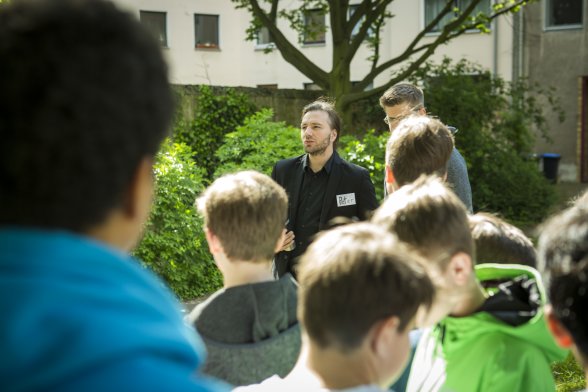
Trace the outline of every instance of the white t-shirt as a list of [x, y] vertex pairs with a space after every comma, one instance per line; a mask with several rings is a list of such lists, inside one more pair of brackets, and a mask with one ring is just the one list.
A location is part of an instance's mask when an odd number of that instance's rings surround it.
[[366, 385], [361, 385], [356, 387], [344, 389], [333, 390], [318, 386], [313, 383], [310, 385], [304, 385], [298, 382], [294, 383], [275, 375], [265, 380], [261, 383], [235, 388], [232, 392], [259, 392], [292, 391], [319, 392], [383, 392], [384, 390], [374, 384]]

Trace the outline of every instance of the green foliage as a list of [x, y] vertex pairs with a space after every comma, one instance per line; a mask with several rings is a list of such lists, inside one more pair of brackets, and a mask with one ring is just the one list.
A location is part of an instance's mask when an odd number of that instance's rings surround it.
[[436, 115], [447, 124], [460, 129], [455, 138], [457, 147], [463, 155], [467, 162], [473, 196], [474, 209], [499, 213], [515, 224], [525, 226], [542, 221], [556, 198], [555, 191], [539, 171], [537, 162], [531, 159], [536, 130], [542, 137], [547, 135], [546, 123], [543, 113], [544, 108], [558, 112], [561, 119], [564, 114], [550, 90], [543, 89], [524, 80], [512, 84], [495, 77], [478, 66], [463, 60], [456, 64], [446, 59], [439, 65], [427, 64], [412, 77], [412, 81], [424, 85], [426, 105], [430, 114]]
[[339, 152], [342, 158], [367, 169], [370, 173], [371, 179], [375, 187], [377, 197], [379, 201], [383, 201], [385, 166], [385, 153], [386, 143], [389, 136], [388, 131], [379, 133], [372, 129], [366, 132], [364, 136], [358, 139], [354, 136], [348, 135], [343, 136], [340, 140], [341, 146]]
[[276, 162], [282, 159], [297, 156], [303, 153], [299, 130], [284, 123], [272, 121], [273, 110], [265, 108], [246, 119], [244, 125], [237, 127], [236, 131], [225, 135], [224, 144], [216, 151], [216, 157], [220, 163], [213, 177], [217, 177], [223, 174], [240, 170], [251, 169], [259, 171], [269, 175]]
[[552, 366], [552, 370], [556, 383], [556, 392], [573, 392], [581, 390], [586, 387], [584, 372], [582, 368], [574, 358], [571, 352], [565, 361], [556, 363]]
[[197, 109], [194, 115], [194, 120], [189, 121], [182, 119], [176, 122], [174, 133], [174, 141], [187, 144], [193, 151], [193, 158], [197, 166], [204, 169], [206, 178], [210, 179], [218, 163], [216, 157], [211, 152], [216, 150], [222, 143], [224, 135], [234, 131], [236, 127], [242, 124], [244, 119], [255, 111], [255, 107], [245, 94], [239, 93], [232, 89], [227, 89], [224, 94], [215, 94], [211, 87], [204, 85], [199, 90], [200, 94], [197, 103]]
[[191, 159], [193, 153], [187, 145], [166, 141], [158, 154], [154, 168], [156, 183], [156, 190], [152, 212], [146, 225], [144, 238], [133, 253], [156, 273], [163, 278], [175, 293], [184, 300], [210, 293], [222, 285], [222, 278], [208, 250], [202, 228], [203, 224], [202, 219], [196, 214], [193, 206], [195, 198], [204, 188], [202, 172]]

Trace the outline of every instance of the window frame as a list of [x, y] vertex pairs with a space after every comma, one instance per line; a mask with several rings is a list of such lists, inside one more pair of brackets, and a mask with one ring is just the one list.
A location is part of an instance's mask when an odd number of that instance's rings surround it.
[[[365, 21], [365, 16], [363, 16], [357, 23], [353, 28], [349, 39], [353, 39], [358, 34], [353, 32], [360, 29], [361, 24]], [[347, 21], [351, 20], [352, 15], [352, 11], [351, 13], [353, 7], [358, 7], [362, 4], [358, 3], [356, 4], [349, 4], [349, 6], [347, 16]], [[367, 32], [366, 37], [366, 38], [370, 38], [374, 37], [375, 33], [373, 29], [370, 27]]]
[[549, 25], [548, 20], [550, 13], [550, 6], [553, 2], [558, 0], [544, 0], [542, 9], [543, 13], [543, 27], [544, 31], [551, 31], [568, 30], [581, 29], [584, 27], [584, 23], [586, 7], [586, 0], [581, 0], [582, 6], [582, 10], [581, 15], [582, 21], [578, 24]]
[[[302, 42], [303, 47], [304, 46], [321, 46], [326, 44], [326, 39], [327, 35], [325, 30], [325, 32], [323, 32], [324, 36], [322, 41], [318, 40], [308, 41], [306, 35], [307, 34], [304, 34]], [[319, 9], [310, 9], [303, 12], [304, 24], [306, 29], [307, 23], [307, 17], [310, 13], [315, 12], [323, 12]], [[324, 27], [326, 28], [326, 15], [322, 14], [323, 22]]]
[[[267, 29], [267, 27], [263, 26], [262, 26], [259, 31], [258, 31], [255, 45], [255, 49], [258, 50], [272, 49], [276, 47], [276, 46], [273, 40], [265, 43], [260, 43], [259, 40], [261, 29]], [[268, 28], [268, 35], [271, 40], [271, 34]]]
[[[194, 45], [195, 49], [200, 50], [220, 50], [220, 16], [221, 15], [217, 14], [194, 13]], [[216, 17], [216, 43], [207, 45], [205, 44], [199, 44], [197, 41], [198, 37], [197, 36], [197, 26], [196, 22], [197, 18], [201, 16], [210, 17]]]
[[[426, 0], [421, 0], [421, 7], [422, 11], [421, 16], [421, 23], [422, 21], [421, 29], [423, 29], [427, 26], [426, 11]], [[424, 36], [437, 36], [441, 34], [441, 30], [437, 30], [429, 32]], [[493, 31], [495, 27], [494, 21], [490, 21], [487, 27], [490, 32], [494, 32]], [[481, 32], [475, 28], [473, 29], [469, 29], [465, 31], [466, 34], [477, 33]], [[489, 6], [490, 8], [494, 5], [494, 0], [489, 0]]]
[[[163, 34], [164, 42], [161, 42], [161, 39], [154, 38], [159, 41], [160, 45], [164, 48], [169, 48], [168, 23], [167, 25], [167, 11], [141, 10], [139, 10], [139, 20], [142, 25], [143, 23], [143, 14], [159, 15], [163, 15]], [[150, 30], [145, 24], [144, 27]]]

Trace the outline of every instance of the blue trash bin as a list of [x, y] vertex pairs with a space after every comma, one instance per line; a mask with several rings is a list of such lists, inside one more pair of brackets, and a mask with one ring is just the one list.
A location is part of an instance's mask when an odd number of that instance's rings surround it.
[[559, 162], [561, 158], [561, 154], [551, 153], [545, 153], [541, 155], [543, 162], [543, 171], [544, 175], [550, 182], [555, 183], [557, 182], [558, 174], [558, 170]]

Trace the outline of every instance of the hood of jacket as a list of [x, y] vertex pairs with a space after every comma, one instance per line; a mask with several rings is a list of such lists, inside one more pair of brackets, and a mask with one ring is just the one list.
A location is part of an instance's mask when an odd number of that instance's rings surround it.
[[[0, 305], [3, 321], [0, 325], [0, 377], [4, 390], [47, 390], [62, 389], [71, 382], [92, 378], [94, 390], [120, 386], [132, 379], [123, 365], [135, 357], [141, 357], [144, 365], [156, 364], [158, 358], [175, 358], [172, 363], [184, 368], [187, 376], [204, 360], [202, 342], [183, 322], [177, 301], [158, 279], [131, 257], [88, 238], [65, 232], [22, 229], [0, 229]], [[108, 378], [100, 379], [99, 374], [108, 374]]]
[[280, 280], [259, 283], [242, 285], [219, 290], [193, 310], [188, 317], [188, 321], [194, 324], [199, 333], [206, 339], [227, 344], [240, 344], [261, 342], [276, 336], [297, 324], [296, 308], [297, 300], [297, 285], [290, 274], [285, 274]]
[[489, 296], [487, 300], [477, 312], [467, 317], [447, 317], [440, 323], [437, 333], [445, 334], [441, 339], [445, 356], [449, 357], [462, 350], [471, 350], [473, 342], [479, 341], [484, 335], [499, 333], [513, 337], [537, 348], [549, 361], [562, 360], [568, 351], [560, 349], [551, 336], [544, 320], [543, 307], [546, 301], [545, 291], [539, 273], [533, 268], [521, 265], [493, 264], [481, 264], [476, 267], [476, 275]]

